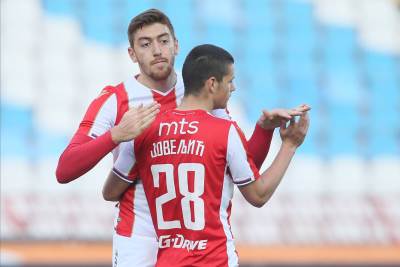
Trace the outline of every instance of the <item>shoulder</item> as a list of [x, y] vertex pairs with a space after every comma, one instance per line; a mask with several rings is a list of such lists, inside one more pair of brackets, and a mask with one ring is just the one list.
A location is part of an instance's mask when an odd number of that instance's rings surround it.
[[227, 116], [226, 118], [226, 114], [223, 109], [220, 109], [216, 110], [212, 110], [211, 112], [207, 113], [210, 119], [214, 120], [214, 121], [228, 125], [232, 124], [232, 122]]
[[221, 129], [229, 130], [233, 124], [233, 121], [230, 120], [223, 117], [221, 117], [217, 116], [212, 113], [207, 113], [207, 115], [204, 120], [204, 122], [208, 124], [209, 129], [213, 129], [214, 132], [219, 131], [223, 130]]
[[111, 100], [116, 102], [117, 106], [123, 105], [127, 103], [128, 101], [128, 96], [125, 88], [124, 83], [120, 83], [116, 85], [109, 85], [103, 88], [102, 90], [95, 100], [95, 101], [99, 101], [101, 102]]
[[120, 82], [120, 83], [112, 85], [106, 85], [102, 90], [102, 92], [115, 93], [120, 91], [124, 91], [125, 89], [124, 82]]
[[232, 120], [232, 119], [227, 109], [215, 109], [211, 111], [211, 114], [219, 118], [227, 120]]
[[108, 85], [104, 87], [96, 97], [95, 100], [106, 99], [112, 96], [112, 95], [116, 95], [126, 90], [125, 89], [123, 83], [121, 83], [117, 85]]
[[116, 117], [116, 121], [119, 121], [121, 117], [128, 109], [128, 97], [123, 83], [120, 83], [116, 85], [108, 85], [104, 87], [96, 98], [92, 102], [91, 109], [99, 111], [102, 110], [104, 111], [100, 114], [95, 116], [103, 116], [101, 115]]
[[104, 88], [103, 91], [110, 93], [110, 94], [123, 95], [125, 94], [126, 96], [126, 90], [124, 82], [122, 82], [116, 85], [109, 85]]

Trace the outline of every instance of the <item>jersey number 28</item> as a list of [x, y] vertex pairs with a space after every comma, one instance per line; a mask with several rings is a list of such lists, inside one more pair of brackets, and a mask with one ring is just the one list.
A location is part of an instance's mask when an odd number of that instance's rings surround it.
[[[204, 202], [201, 197], [204, 192], [204, 183], [205, 169], [203, 164], [197, 163], [180, 163], [178, 166], [178, 173], [179, 189], [180, 193], [183, 197], [181, 200], [183, 219], [184, 224], [187, 229], [196, 230], [203, 230], [205, 225], [204, 210]], [[164, 219], [162, 205], [176, 198], [176, 195], [174, 179], [174, 165], [170, 164], [158, 164], [150, 166], [153, 178], [154, 187], [158, 188], [160, 183], [160, 173], [165, 173], [167, 192], [155, 199], [157, 219], [159, 229], [166, 229], [181, 228], [180, 220], [173, 220], [165, 221]], [[188, 177], [188, 172], [194, 172], [194, 188], [193, 192], [189, 192]], [[192, 217], [190, 205], [190, 202], [193, 202], [194, 209], [194, 221], [192, 221]]]

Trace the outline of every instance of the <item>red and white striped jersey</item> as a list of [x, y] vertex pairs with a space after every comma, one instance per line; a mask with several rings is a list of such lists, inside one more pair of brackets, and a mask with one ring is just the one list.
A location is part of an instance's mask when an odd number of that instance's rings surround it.
[[253, 162], [248, 156], [245, 142], [234, 123], [228, 120], [218, 118], [202, 110], [185, 111], [171, 110], [159, 115], [153, 124], [141, 135], [133, 141], [124, 143], [120, 147], [120, 156], [114, 164], [114, 172], [123, 179], [133, 180], [138, 174], [142, 181], [159, 242], [157, 266], [237, 266], [238, 261], [233, 242], [229, 221], [234, 184], [241, 185], [247, 184], [258, 178], [258, 171]]
[[[96, 138], [105, 133], [120, 122], [123, 115], [130, 107], [137, 106], [141, 104], [148, 104], [156, 100], [161, 106], [161, 112], [176, 108], [182, 98], [184, 93], [184, 89], [182, 77], [178, 73], [175, 87], [164, 93], [159, 91], [150, 89], [137, 81], [135, 76], [126, 81], [115, 86], [108, 86], [104, 88], [96, 99], [92, 101], [79, 127], [78, 133], [85, 134], [93, 138]], [[142, 184], [139, 182], [131, 186], [124, 194], [118, 205], [118, 210], [115, 222], [115, 229], [118, 234], [128, 237], [134, 234], [142, 236], [156, 237], [153, 225], [152, 224], [147, 201], [144, 193]], [[227, 119], [231, 118], [225, 110], [214, 110], [215, 115]], [[113, 152], [114, 162], [117, 158], [119, 153], [119, 146]]]
[[[161, 111], [173, 109], [180, 103], [184, 93], [184, 88], [181, 75], [177, 75], [177, 82], [175, 87], [164, 93], [159, 91], [150, 89], [137, 81], [137, 77], [133, 77], [126, 81], [116, 86], [108, 86], [103, 89], [100, 94], [90, 105], [79, 127], [78, 132], [83, 133], [93, 138], [103, 134], [119, 123], [124, 113], [130, 108], [142, 104], [146, 105], [156, 100], [161, 106]], [[115, 222], [115, 229], [118, 234], [125, 236], [130, 236], [134, 233], [143, 236], [155, 237], [154, 227], [152, 226], [150, 214], [148, 208], [148, 204], [143, 191], [143, 186], [140, 184], [130, 186], [123, 196], [119, 203], [117, 216]], [[119, 153], [119, 146], [113, 152], [114, 162], [117, 158]]]

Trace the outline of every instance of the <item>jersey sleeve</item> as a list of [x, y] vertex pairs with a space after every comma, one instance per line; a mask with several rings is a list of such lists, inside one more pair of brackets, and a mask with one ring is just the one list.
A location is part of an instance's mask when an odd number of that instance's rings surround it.
[[117, 97], [114, 88], [110, 86], [103, 89], [99, 96], [93, 100], [86, 112], [84, 117], [80, 124], [78, 131], [79, 134], [85, 134], [92, 138], [96, 138], [111, 129], [115, 125], [118, 109], [118, 104]]
[[98, 138], [93, 139], [86, 135], [82, 134], [75, 134], [70, 143], [61, 155], [57, 164], [56, 175], [58, 182], [63, 183], [67, 183], [72, 181], [84, 174], [94, 167], [100, 160], [117, 146], [112, 140], [110, 131], [108, 132]]
[[[269, 151], [272, 140], [274, 130], [265, 130], [256, 123], [253, 133], [250, 139], [246, 141], [247, 145], [247, 149], [253, 160], [256, 167], [260, 169], [263, 163], [264, 162]], [[225, 119], [234, 122], [239, 130], [241, 133], [241, 131], [235, 120], [231, 116], [228, 109], [226, 108], [224, 109], [216, 109], [211, 111], [211, 114], [219, 118]]]
[[227, 146], [227, 162], [229, 169], [233, 182], [239, 186], [245, 185], [252, 182], [259, 177], [258, 171], [254, 164], [253, 160], [248, 155], [244, 145], [243, 141], [238, 132], [235, 126], [231, 124], [229, 131]]
[[129, 183], [132, 183], [136, 177], [133, 174], [136, 161], [136, 159], [134, 151], [134, 141], [128, 141], [130, 142], [125, 142], [120, 144], [119, 147], [119, 155], [113, 166], [113, 172], [120, 178], [125, 181]]

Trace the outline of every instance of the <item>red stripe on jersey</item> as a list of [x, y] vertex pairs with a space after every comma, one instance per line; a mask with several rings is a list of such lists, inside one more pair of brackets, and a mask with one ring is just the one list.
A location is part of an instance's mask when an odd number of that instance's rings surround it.
[[[230, 220], [231, 218], [231, 213], [232, 203], [230, 200], [227, 210], [228, 217], [227, 219], [229, 227], [229, 230], [231, 234], [233, 239], [235, 239], [231, 228], [231, 224]], [[235, 253], [237, 256], [238, 257], [239, 257], [238, 253], [235, 247]]]
[[[134, 206], [135, 202], [135, 193], [136, 187], [134, 183], [133, 185], [129, 187], [123, 195], [120, 201], [119, 213], [117, 221], [118, 221], [117, 225], [115, 231], [116, 229], [117, 234], [124, 236], [129, 237], [133, 234], [133, 228], [135, 220]], [[137, 164], [135, 164], [128, 174], [128, 178], [137, 178]]]
[[259, 171], [255, 165], [248, 148], [247, 142], [244, 134], [240, 128], [235, 121], [232, 121], [232, 123], [238, 132], [240, 138], [244, 148], [245, 148], [247, 157], [247, 160], [254, 175], [255, 179], [258, 179], [260, 175], [259, 172]]
[[119, 83], [121, 84], [117, 85], [115, 90], [117, 98], [117, 113], [115, 125], [119, 124], [119, 123], [123, 116], [125, 112], [127, 112], [129, 108], [128, 97], [127, 92], [123, 83]]
[[91, 129], [98, 114], [102, 107], [109, 97], [111, 97], [115, 92], [115, 87], [111, 86], [106, 86], [101, 92], [97, 98], [93, 100], [88, 109], [81, 123], [77, 132], [83, 134], [87, 135]]
[[124, 236], [129, 237], [131, 236], [134, 222], [134, 207], [133, 209], [134, 203], [135, 189], [136, 189], [135, 185], [133, 185], [128, 188], [124, 193], [119, 203], [119, 215], [117, 219], [117, 225], [115, 231], [116, 229], [117, 234]]
[[161, 112], [174, 109], [177, 107], [176, 98], [176, 94], [175, 89], [174, 87], [167, 95], [163, 95], [153, 90], [152, 89], [153, 99], [161, 105], [160, 112]]

